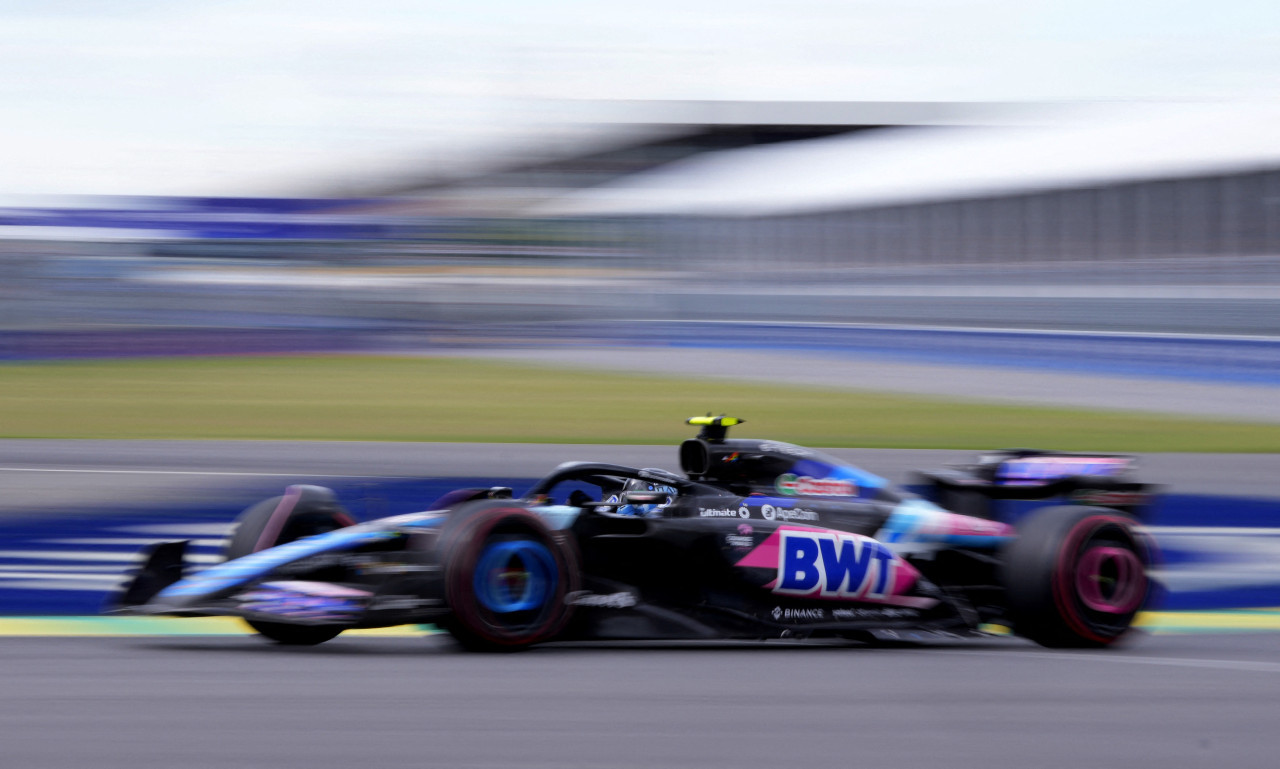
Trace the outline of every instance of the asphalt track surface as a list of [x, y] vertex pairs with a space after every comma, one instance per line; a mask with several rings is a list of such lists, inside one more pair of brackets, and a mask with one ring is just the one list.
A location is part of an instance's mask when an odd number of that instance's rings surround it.
[[[1055, 652], [1005, 638], [894, 647], [764, 644], [551, 645], [515, 655], [479, 656], [460, 652], [447, 637], [345, 637], [309, 650], [275, 647], [250, 636], [0, 638], [6, 696], [0, 698], [0, 767], [212, 768], [237, 767], [633, 767], [920, 766], [1273, 767], [1280, 744], [1274, 707], [1280, 686], [1280, 633], [1145, 635], [1124, 648], [1102, 652]], [[242, 483], [301, 481], [305, 475], [416, 475], [470, 471], [500, 461], [512, 475], [537, 475], [562, 458], [597, 458], [633, 464], [674, 465], [674, 447], [545, 447], [341, 443], [0, 441], [0, 477], [16, 498], [47, 505], [187, 494], [230, 493]], [[1276, 490], [1277, 457], [1144, 456], [1152, 474], [1178, 476], [1188, 492], [1230, 482], [1254, 483], [1259, 493]], [[848, 452], [838, 452], [896, 481], [910, 468], [964, 457], [963, 452]]]
[[[0, 440], [0, 515], [70, 508], [89, 510], [144, 500], [151, 505], [181, 505], [195, 499], [240, 499], [245, 487], [280, 489], [289, 484], [334, 477], [358, 478], [499, 476], [537, 478], [564, 460], [589, 460], [679, 470], [677, 446], [556, 445], [253, 441]], [[1140, 456], [1141, 478], [1183, 493], [1226, 494], [1280, 498], [1280, 455], [1151, 453]], [[913, 470], [972, 460], [976, 452], [949, 450], [914, 450], [828, 449], [830, 453], [897, 483], [907, 482]], [[743, 435], [757, 435], [746, 427]]]
[[566, 769], [610, 767], [1044, 767], [1274, 767], [1280, 736], [1276, 731], [1275, 698], [1280, 685], [1279, 639], [1274, 633], [1225, 636], [1160, 636], [1107, 652], [1052, 652], [1012, 639], [901, 648], [775, 644], [675, 644], [544, 647], [509, 656], [461, 653], [447, 638], [344, 638], [307, 650], [269, 646], [252, 637], [0, 639], [6, 694], [0, 701], [1, 762], [7, 767], [138, 769], [485, 767]]

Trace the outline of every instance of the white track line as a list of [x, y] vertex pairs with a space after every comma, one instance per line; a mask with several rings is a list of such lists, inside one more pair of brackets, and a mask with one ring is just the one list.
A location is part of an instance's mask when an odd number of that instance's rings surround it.
[[[141, 563], [137, 549], [119, 552], [105, 551], [36, 550], [0, 550], [0, 557], [19, 561], [26, 560], [99, 562], [122, 563]], [[222, 555], [206, 554], [188, 554], [186, 559], [187, 563], [217, 563], [222, 561]]]
[[[96, 538], [65, 538], [32, 540], [43, 543], [69, 545], [85, 545], [92, 546], [99, 545], [120, 547], [125, 546], [142, 547], [154, 544], [158, 541], [154, 538], [106, 537]], [[208, 539], [200, 538], [187, 540], [192, 547], [222, 547], [227, 543], [227, 539], [223, 537], [216, 539]]]
[[365, 479], [376, 479], [399, 478], [408, 476], [363, 475], [337, 475], [315, 472], [271, 473], [257, 472], [209, 471], [118, 469], [64, 468], [27, 467], [0, 467], [0, 472], [82, 473], [91, 474], [129, 474], [152, 475], [208, 476], [231, 477], [311, 477]]

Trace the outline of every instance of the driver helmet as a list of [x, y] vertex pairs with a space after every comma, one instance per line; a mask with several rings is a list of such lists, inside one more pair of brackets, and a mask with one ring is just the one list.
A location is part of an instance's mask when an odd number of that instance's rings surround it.
[[644, 517], [659, 517], [662, 510], [670, 504], [670, 500], [674, 499], [677, 493], [675, 488], [642, 479], [632, 479], [627, 481], [618, 497], [620, 502], [628, 491], [648, 491], [666, 494], [670, 498], [667, 502], [656, 504], [623, 504], [618, 507], [617, 514]]

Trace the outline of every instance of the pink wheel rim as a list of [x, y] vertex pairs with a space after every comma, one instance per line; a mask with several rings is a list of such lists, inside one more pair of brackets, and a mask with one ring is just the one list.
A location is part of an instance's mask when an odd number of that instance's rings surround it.
[[1103, 546], [1089, 549], [1081, 557], [1077, 565], [1075, 582], [1077, 595], [1088, 609], [1101, 613], [1121, 615], [1133, 612], [1139, 607], [1145, 592], [1145, 577], [1142, 562], [1132, 550], [1118, 547]]

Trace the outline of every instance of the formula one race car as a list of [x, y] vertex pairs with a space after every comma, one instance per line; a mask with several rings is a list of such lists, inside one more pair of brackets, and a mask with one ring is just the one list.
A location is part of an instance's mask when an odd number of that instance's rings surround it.
[[726, 431], [741, 420], [708, 416], [688, 420], [702, 431], [679, 447], [683, 474], [584, 461], [564, 463], [515, 500], [508, 489], [465, 489], [448, 493], [427, 511], [355, 524], [328, 489], [298, 485], [243, 512], [226, 549], [226, 562], [188, 574], [183, 564], [186, 542], [151, 545], [142, 566], [114, 600], [112, 611], [147, 614], [239, 616], [266, 638], [285, 644], [320, 644], [347, 629], [430, 623], [445, 629], [470, 650], [509, 650], [554, 640], [617, 639], [921, 638], [978, 634], [1000, 625], [1048, 647], [1102, 647], [1121, 639], [1148, 597], [1151, 550], [1130, 514], [1101, 504], [1044, 507], [1012, 525], [950, 512], [927, 500], [891, 489], [885, 480], [817, 451], [777, 441], [729, 439]]

